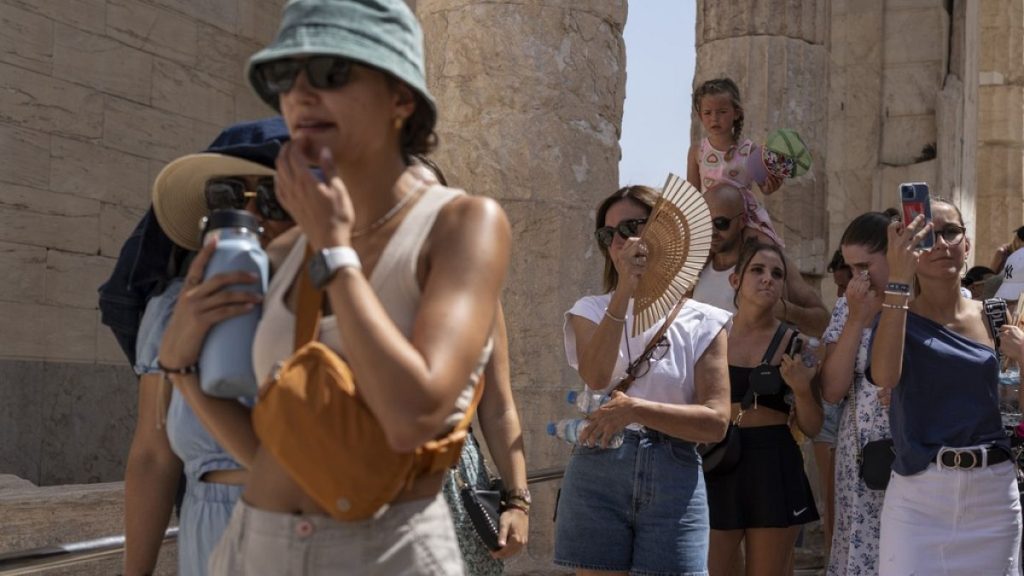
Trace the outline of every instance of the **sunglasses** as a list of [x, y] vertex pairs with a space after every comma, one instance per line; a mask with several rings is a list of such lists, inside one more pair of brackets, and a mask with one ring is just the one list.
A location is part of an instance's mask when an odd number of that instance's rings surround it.
[[954, 225], [950, 225], [938, 230], [934, 230], [935, 237], [941, 237], [948, 246], [955, 246], [961, 243], [965, 237], [966, 228]]
[[624, 239], [637, 236], [639, 232], [640, 227], [647, 223], [646, 217], [641, 219], [630, 219], [622, 221], [614, 227], [610, 226], [606, 226], [599, 228], [595, 231], [595, 237], [601, 246], [610, 247], [614, 239], [616, 232]]
[[314, 56], [302, 59], [287, 59], [273, 60], [257, 65], [254, 70], [256, 88], [263, 96], [276, 97], [291, 90], [299, 73], [304, 70], [309, 83], [314, 88], [324, 90], [340, 89], [349, 82], [353, 62], [345, 58], [334, 56]]
[[627, 368], [627, 373], [635, 379], [645, 376], [650, 370], [652, 363], [659, 361], [665, 357], [670, 347], [670, 342], [667, 335], [662, 335], [654, 347], [648, 353], [641, 356], [631, 363]]
[[227, 178], [214, 178], [207, 181], [204, 192], [208, 210], [229, 209], [244, 209], [250, 198], [255, 197], [257, 210], [264, 219], [272, 221], [290, 221], [291, 217], [277, 201], [275, 191], [275, 185], [273, 177], [262, 177], [258, 179], [254, 191], [250, 190], [251, 186], [242, 178], [225, 177]]
[[744, 212], [742, 212], [730, 218], [722, 216], [717, 217], [712, 219], [712, 223], [713, 227], [719, 231], [725, 231], [729, 229], [731, 225], [732, 221], [744, 214]]

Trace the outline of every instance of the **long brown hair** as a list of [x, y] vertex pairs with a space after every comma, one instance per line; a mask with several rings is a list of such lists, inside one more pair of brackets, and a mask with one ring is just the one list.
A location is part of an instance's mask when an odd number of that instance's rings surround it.
[[[657, 191], [650, 187], [639, 185], [632, 185], [621, 188], [606, 198], [599, 204], [596, 215], [595, 230], [602, 228], [605, 224], [605, 220], [607, 213], [614, 204], [624, 200], [633, 202], [639, 206], [646, 208], [649, 215], [660, 195]], [[607, 247], [598, 242], [599, 248], [605, 259], [603, 281], [605, 293], [611, 292], [618, 283], [618, 274]]]

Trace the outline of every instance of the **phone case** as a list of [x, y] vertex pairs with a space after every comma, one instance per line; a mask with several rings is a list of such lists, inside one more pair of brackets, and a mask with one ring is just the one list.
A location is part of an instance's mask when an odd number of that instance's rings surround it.
[[790, 356], [795, 358], [801, 353], [803, 345], [803, 340], [798, 337], [793, 339], [791, 344], [787, 353]]
[[[924, 215], [926, 223], [931, 222], [932, 218], [930, 206], [930, 198], [928, 184], [921, 182], [915, 183], [902, 183], [899, 187], [899, 191], [904, 225], [909, 225], [911, 221], [920, 214]], [[934, 232], [932, 231], [924, 238], [918, 246], [924, 249], [931, 249], [934, 245]]]

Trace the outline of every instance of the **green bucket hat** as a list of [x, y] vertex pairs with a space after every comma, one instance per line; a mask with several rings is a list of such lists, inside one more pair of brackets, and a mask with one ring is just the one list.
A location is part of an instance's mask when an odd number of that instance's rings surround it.
[[428, 106], [431, 114], [431, 126], [436, 120], [436, 105], [426, 86], [422, 31], [416, 18], [403, 0], [290, 0], [285, 7], [280, 28], [271, 44], [251, 57], [248, 63], [246, 75], [259, 96], [274, 109], [279, 110], [278, 98], [260, 93], [255, 69], [258, 65], [270, 61], [309, 55], [331, 55], [344, 57], [370, 66], [388, 73], [406, 84], [420, 95]]

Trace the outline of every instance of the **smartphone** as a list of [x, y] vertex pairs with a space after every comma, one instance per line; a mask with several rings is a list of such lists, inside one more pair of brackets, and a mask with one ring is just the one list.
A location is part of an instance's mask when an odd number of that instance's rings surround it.
[[1000, 298], [994, 298], [984, 302], [985, 312], [989, 320], [989, 325], [992, 332], [992, 336], [997, 350], [999, 349], [999, 329], [1008, 322], [1008, 311], [1006, 301]]
[[789, 348], [786, 353], [791, 357], [795, 358], [801, 353], [803, 345], [803, 339], [801, 338], [797, 337], [792, 339]]
[[[909, 225], [919, 214], [923, 214], [926, 224], [932, 221], [929, 190], [927, 183], [918, 182], [914, 183], [903, 183], [899, 185], [899, 190], [904, 226]], [[927, 250], [932, 248], [935, 242], [934, 231], [929, 231], [928, 235], [920, 242], [919, 247]]]

